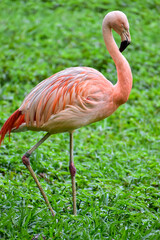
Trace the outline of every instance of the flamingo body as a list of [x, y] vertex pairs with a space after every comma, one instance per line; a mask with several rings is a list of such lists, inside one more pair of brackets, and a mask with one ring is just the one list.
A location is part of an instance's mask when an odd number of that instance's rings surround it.
[[[27, 95], [19, 109], [13, 114], [11, 124], [7, 130], [8, 132], [18, 129], [18, 131], [30, 130], [37, 131], [46, 131], [52, 134], [69, 131], [69, 132], [88, 124], [98, 121], [107, 117], [113, 113], [117, 109], [118, 105], [114, 100], [114, 87], [111, 82], [106, 79], [102, 74], [93, 68], [83, 67], [75, 67], [73, 68], [69, 68], [57, 73], [41, 82]], [[15, 117], [13, 122], [13, 116]], [[3, 131], [3, 127], [1, 131]]]
[[29, 130], [41, 130], [46, 131], [50, 133], [56, 133], [70, 131], [91, 123], [98, 121], [109, 116], [115, 111], [117, 107], [114, 103], [113, 99], [114, 87], [101, 73], [94, 69], [85, 67], [77, 67], [73, 68], [69, 68], [56, 74], [45, 80], [36, 86], [29, 94], [24, 101], [19, 109], [25, 116], [25, 122], [22, 126], [22, 128], [26, 126]]

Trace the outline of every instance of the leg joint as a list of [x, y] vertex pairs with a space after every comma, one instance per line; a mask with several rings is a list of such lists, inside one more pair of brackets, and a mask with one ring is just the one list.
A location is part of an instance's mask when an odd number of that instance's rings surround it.
[[30, 154], [27, 152], [23, 155], [22, 160], [23, 163], [26, 167], [30, 165], [30, 161], [29, 158], [31, 154]]
[[72, 177], [74, 177], [76, 173], [76, 169], [73, 162], [71, 162], [69, 166], [70, 173]]

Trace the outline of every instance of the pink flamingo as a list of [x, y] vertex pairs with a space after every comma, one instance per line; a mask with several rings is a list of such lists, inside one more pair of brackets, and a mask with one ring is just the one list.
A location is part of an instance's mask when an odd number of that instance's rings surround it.
[[[59, 72], [41, 82], [27, 95], [19, 109], [16, 110], [8, 119], [4, 124], [0, 132], [0, 145], [6, 134], [12, 131], [22, 131], [26, 130], [39, 131], [44, 131], [48, 133], [36, 144], [28, 151], [23, 155], [22, 160], [32, 175], [45, 200], [45, 201], [53, 215], [55, 214], [32, 168], [31, 169], [29, 158], [32, 152], [52, 134], [65, 132], [69, 132], [70, 136], [70, 160], [69, 167], [72, 180], [73, 210], [74, 215], [77, 215], [76, 204], [76, 193], [75, 178], [76, 170], [73, 159], [73, 131], [76, 129], [94, 122], [99, 121], [111, 115], [119, 106], [127, 101], [132, 87], [132, 75], [130, 67], [127, 61], [121, 52], [127, 47], [130, 42], [129, 24], [126, 16], [123, 12], [117, 11], [112, 11], [105, 16], [102, 27], [104, 40], [107, 48], [116, 66], [118, 78], [118, 82], [114, 85], [109, 81], [99, 72], [93, 68], [85, 67], [72, 67]], [[117, 46], [112, 34], [112, 29], [116, 31], [121, 37], [121, 45], [119, 50]]]

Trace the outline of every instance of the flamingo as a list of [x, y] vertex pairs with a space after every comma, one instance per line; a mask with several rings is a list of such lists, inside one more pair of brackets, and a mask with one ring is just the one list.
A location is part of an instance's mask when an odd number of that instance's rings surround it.
[[[59, 72], [44, 80], [34, 87], [31, 91], [25, 98], [21, 105], [8, 119], [1, 128], [0, 135], [0, 144], [1, 144], [6, 134], [12, 132], [29, 130], [36, 131], [43, 131], [47, 132], [42, 139], [23, 155], [22, 160], [25, 165], [34, 179], [43, 197], [53, 216], [55, 215], [55, 211], [52, 208], [30, 164], [29, 158], [32, 152], [46, 140], [51, 135], [56, 133], [69, 132], [70, 138], [70, 155], [69, 166], [72, 182], [73, 214], [77, 215], [76, 202], [76, 188], [75, 181], [76, 169], [74, 165], [73, 152], [73, 134], [74, 130], [86, 125], [99, 121], [108, 117], [121, 105], [127, 101], [132, 87], [132, 73], [129, 64], [126, 59], [122, 54], [122, 52], [129, 44], [131, 40], [129, 29], [129, 24], [126, 15], [120, 11], [111, 11], [104, 18], [102, 26], [102, 29], [105, 45], [116, 66], [118, 79], [116, 84], [114, 85], [108, 80], [98, 71], [89, 67], [71, 67]], [[112, 34], [112, 29], [121, 36], [121, 45], [119, 50]]]

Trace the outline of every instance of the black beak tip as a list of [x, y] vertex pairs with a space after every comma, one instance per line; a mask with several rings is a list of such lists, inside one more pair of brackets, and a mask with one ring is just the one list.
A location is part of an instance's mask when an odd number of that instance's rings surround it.
[[126, 41], [122, 41], [119, 49], [120, 52], [123, 52], [130, 43], [130, 41], [124, 40]]

